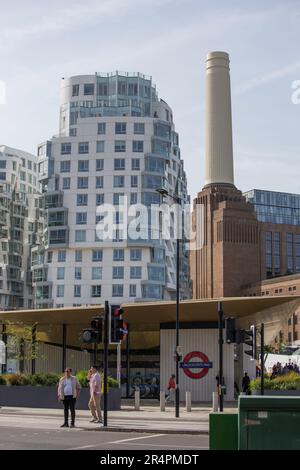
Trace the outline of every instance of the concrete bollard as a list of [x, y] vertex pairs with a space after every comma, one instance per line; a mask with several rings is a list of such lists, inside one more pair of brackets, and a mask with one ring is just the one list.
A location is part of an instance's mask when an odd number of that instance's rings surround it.
[[217, 412], [218, 410], [218, 394], [217, 392], [213, 392], [213, 406], [212, 410], [213, 412]]
[[137, 390], [135, 392], [135, 410], [138, 411], [140, 410], [140, 392], [141, 391]]
[[160, 411], [165, 411], [165, 391], [160, 391]]
[[190, 391], [186, 391], [186, 410], [187, 412], [191, 412], [191, 393]]

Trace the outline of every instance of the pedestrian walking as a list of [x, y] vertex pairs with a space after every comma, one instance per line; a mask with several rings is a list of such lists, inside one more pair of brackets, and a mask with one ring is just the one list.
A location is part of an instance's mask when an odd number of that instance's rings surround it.
[[250, 379], [246, 371], [242, 380], [242, 391], [248, 395], [252, 394], [251, 393], [250, 388]]
[[88, 375], [88, 379], [90, 383], [90, 396], [89, 405], [88, 405], [92, 415], [92, 420], [89, 422], [96, 423], [102, 423], [101, 406], [101, 377], [98, 371], [98, 366], [94, 365], [90, 370]]
[[79, 398], [81, 386], [76, 377], [72, 375], [72, 368], [66, 368], [64, 375], [59, 381], [58, 390], [58, 400], [62, 402], [64, 407], [64, 422], [60, 427], [69, 427], [69, 408], [71, 413], [71, 428], [75, 427], [75, 411], [76, 399]]
[[174, 402], [175, 400], [175, 395], [176, 385], [175, 378], [175, 374], [172, 374], [169, 380], [168, 388], [168, 392], [169, 392], [166, 398], [166, 401]]

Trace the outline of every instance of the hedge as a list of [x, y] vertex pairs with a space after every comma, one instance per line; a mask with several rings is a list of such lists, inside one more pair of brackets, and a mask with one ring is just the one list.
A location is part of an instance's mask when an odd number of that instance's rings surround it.
[[[14, 374], [4, 374], [0, 375], [0, 385], [13, 386], [53, 386], [57, 386], [59, 381], [62, 376], [61, 374], [48, 373], [42, 374], [24, 374], [16, 373]], [[87, 379], [87, 371], [79, 371], [76, 375], [79, 382], [83, 388], [87, 388], [89, 386], [89, 382]], [[118, 388], [118, 381], [112, 378], [113, 377], [108, 377], [108, 383], [109, 387], [114, 388]], [[103, 381], [103, 375], [102, 378]]]
[[[290, 372], [289, 374], [283, 375], [278, 376], [273, 379], [269, 377], [265, 377], [264, 384], [264, 388], [267, 390], [300, 390], [300, 375], [295, 372]], [[251, 382], [250, 386], [251, 390], [260, 390], [260, 378], [257, 378]]]

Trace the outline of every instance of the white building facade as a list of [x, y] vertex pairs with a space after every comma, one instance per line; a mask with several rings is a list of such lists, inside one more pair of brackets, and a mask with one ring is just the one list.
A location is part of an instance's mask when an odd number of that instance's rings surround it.
[[37, 157], [23, 151], [2, 145], [0, 149], [0, 306], [1, 310], [24, 308], [34, 308], [34, 299], [30, 267], [30, 254], [32, 246], [38, 242], [37, 233], [41, 231], [42, 227], [38, 205], [40, 196], [38, 176]]
[[[32, 271], [40, 273], [33, 278], [40, 280], [34, 284], [37, 308], [100, 304], [106, 299], [117, 306], [125, 301], [130, 302], [147, 300], [176, 299], [176, 241], [173, 236], [168, 240], [151, 238], [149, 229], [148, 236], [132, 239], [124, 236], [123, 225], [122, 203], [126, 197], [128, 206], [142, 204], [149, 209], [151, 204], [159, 204], [163, 198], [156, 190], [164, 187], [170, 194], [179, 196], [184, 204], [189, 201], [185, 175], [171, 109], [163, 100], [159, 100], [151, 78], [138, 73], [118, 73], [77, 76], [62, 80], [60, 104], [60, 120], [59, 135], [38, 147], [38, 162], [43, 194], [41, 204], [47, 221], [45, 226], [42, 245], [35, 248], [32, 260]], [[96, 209], [104, 204], [113, 205], [115, 209], [114, 222], [114, 235], [111, 240], [103, 239], [96, 231], [96, 224], [102, 219]], [[181, 243], [180, 260], [180, 276], [181, 298], [190, 298], [190, 288], [188, 254], [185, 243]], [[167, 198], [164, 202], [172, 204], [171, 198]]]

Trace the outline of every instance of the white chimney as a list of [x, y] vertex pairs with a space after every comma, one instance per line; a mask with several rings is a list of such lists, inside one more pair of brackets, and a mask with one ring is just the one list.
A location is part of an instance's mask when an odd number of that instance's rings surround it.
[[205, 118], [206, 122], [205, 143], [205, 186], [218, 183], [234, 185], [233, 164], [232, 127], [230, 79], [229, 70], [229, 55], [225, 52], [212, 52], [207, 55], [206, 64], [206, 111]]

